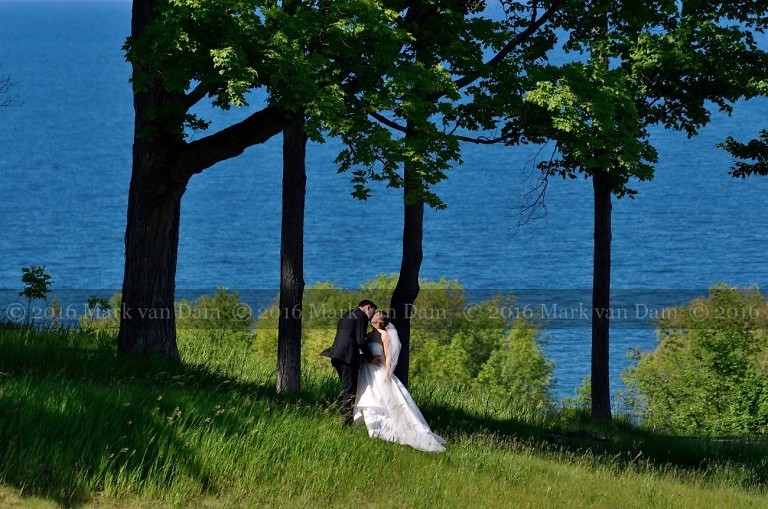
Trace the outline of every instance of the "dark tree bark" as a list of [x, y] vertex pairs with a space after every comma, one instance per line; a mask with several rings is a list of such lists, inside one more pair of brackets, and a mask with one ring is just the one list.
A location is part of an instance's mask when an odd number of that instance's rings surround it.
[[[125, 262], [120, 329], [118, 337], [118, 351], [123, 354], [160, 355], [178, 357], [175, 328], [174, 299], [181, 201], [188, 179], [182, 176], [177, 163], [180, 147], [184, 144], [180, 134], [173, 135], [162, 132], [154, 136], [146, 135], [153, 127], [148, 112], [180, 98], [166, 92], [160, 83], [155, 82], [145, 90], [137, 90], [134, 83], [135, 129], [133, 151], [133, 170], [130, 184], [125, 242]], [[139, 37], [154, 15], [154, 0], [136, 0], [133, 5], [132, 36]], [[134, 69], [134, 78], [140, 73], [152, 73], [153, 69]]]
[[593, 273], [591, 369], [591, 417], [594, 422], [605, 422], [611, 420], [609, 369], [609, 337], [611, 258], [611, 203], [612, 189], [609, 175], [598, 171], [593, 176], [594, 208], [594, 240]]
[[185, 188], [169, 189], [163, 195], [153, 195], [143, 184], [133, 184], [129, 195], [128, 220], [125, 239], [126, 247], [126, 259], [122, 295], [121, 324], [118, 339], [118, 352], [125, 354], [138, 354], [145, 355], [158, 354], [170, 357], [179, 357], [176, 344], [175, 317], [173, 305], [174, 299], [181, 197]]
[[400, 338], [402, 346], [397, 365], [394, 374], [404, 385], [408, 386], [410, 358], [410, 321], [415, 301], [419, 293], [419, 274], [423, 256], [422, 242], [423, 238], [423, 228], [424, 202], [419, 200], [409, 204], [407, 198], [414, 185], [418, 184], [418, 177], [407, 162], [404, 169], [404, 216], [401, 265], [399, 277], [391, 299], [392, 322], [396, 329]]
[[277, 389], [280, 393], [291, 392], [299, 392], [301, 388], [301, 344], [303, 280], [303, 235], [306, 180], [305, 160], [307, 137], [305, 133], [303, 119], [299, 118], [283, 131], [283, 184], [282, 207], [281, 258], [281, 276], [278, 330]]

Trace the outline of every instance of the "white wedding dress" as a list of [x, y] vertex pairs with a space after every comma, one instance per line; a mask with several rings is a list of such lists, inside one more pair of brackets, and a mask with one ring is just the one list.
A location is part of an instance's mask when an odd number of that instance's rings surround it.
[[[407, 390], [396, 376], [390, 372], [388, 377], [384, 361], [380, 367], [366, 362], [361, 365], [356, 398], [354, 419], [357, 424], [365, 423], [369, 436], [409, 446], [422, 451], [441, 452], [445, 450], [443, 438], [433, 433]], [[401, 346], [397, 332], [391, 323], [385, 328], [389, 336], [390, 370], [394, 371]], [[384, 359], [384, 350], [382, 344], [371, 342], [369, 346], [373, 355]]]

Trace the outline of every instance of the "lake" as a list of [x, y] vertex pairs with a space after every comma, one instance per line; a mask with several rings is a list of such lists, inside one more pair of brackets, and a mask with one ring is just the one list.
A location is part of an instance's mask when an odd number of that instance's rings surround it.
[[[133, 110], [128, 67], [121, 50], [130, 25], [130, 2], [58, 2], [0, 2], [0, 73], [12, 76], [17, 104], [0, 112], [0, 287], [12, 296], [20, 289], [21, 266], [44, 265], [55, 280], [54, 290], [81, 289], [107, 296], [121, 287], [124, 250], [123, 241], [131, 158]], [[693, 139], [656, 128], [651, 139], [660, 152], [655, 180], [636, 184], [637, 198], [614, 201], [612, 284], [619, 303], [635, 315], [628, 321], [617, 320], [612, 330], [612, 378], [615, 386], [629, 361], [624, 355], [633, 346], [646, 350], [655, 346], [654, 330], [637, 305], [642, 294], [661, 305], [680, 304], [718, 281], [737, 286], [768, 286], [768, 178], [737, 180], [728, 176], [730, 157], [714, 145], [729, 135], [745, 141], [767, 125], [768, 101], [740, 102], [731, 117], [715, 112], [711, 124]], [[467, 288], [485, 295], [499, 289], [520, 295], [521, 303], [575, 302], [590, 291], [592, 274], [592, 201], [590, 181], [551, 179], [545, 199], [546, 213], [517, 228], [521, 200], [537, 183], [536, 161], [550, 156], [551, 148], [465, 146], [464, 163], [450, 171], [449, 179], [435, 188], [449, 207], [425, 213], [423, 277], [457, 279]], [[210, 291], [217, 287], [276, 291], [279, 284], [281, 141], [279, 137], [193, 177], [183, 201], [177, 284], [180, 289]], [[340, 145], [333, 141], [308, 146], [305, 267], [305, 282], [329, 281], [352, 288], [377, 275], [400, 270], [401, 198], [399, 191], [376, 186], [369, 202], [353, 200], [348, 175], [338, 174], [333, 161]], [[556, 361], [557, 394], [568, 395], [589, 372], [589, 322], [552, 320], [546, 332], [545, 352]], [[213, 129], [246, 115], [245, 110], [223, 114], [204, 107], [201, 111], [214, 121]], [[373, 225], [360, 233], [361, 223]]]

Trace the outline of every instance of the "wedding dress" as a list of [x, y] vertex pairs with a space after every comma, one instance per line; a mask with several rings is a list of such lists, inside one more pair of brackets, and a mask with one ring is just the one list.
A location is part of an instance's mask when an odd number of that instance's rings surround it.
[[[357, 424], [365, 423], [369, 436], [410, 446], [419, 450], [433, 452], [441, 452], [445, 450], [443, 438], [433, 433], [406, 388], [392, 372], [396, 365], [401, 346], [397, 332], [391, 323], [386, 327], [389, 337], [390, 373], [387, 373], [384, 361], [380, 367], [366, 362], [361, 365], [358, 385], [354, 419]], [[383, 345], [372, 341], [369, 346], [373, 355], [385, 359]]]

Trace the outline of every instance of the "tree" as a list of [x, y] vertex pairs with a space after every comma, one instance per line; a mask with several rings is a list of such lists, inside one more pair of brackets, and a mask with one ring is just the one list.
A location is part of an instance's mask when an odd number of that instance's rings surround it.
[[[527, 57], [526, 51], [544, 52], [547, 46], [541, 42], [551, 39], [551, 32], [537, 34], [559, 7], [561, 1], [544, 2], [545, 7], [535, 0], [527, 3], [499, 2], [507, 16], [498, 22], [481, 15], [485, 2], [448, 1], [442, 2], [416, 2], [410, 5], [399, 26], [409, 34], [409, 41], [402, 49], [398, 68], [400, 80], [387, 86], [395, 101], [371, 103], [368, 116], [351, 119], [355, 128], [340, 135], [349, 148], [340, 155], [341, 169], [354, 169], [355, 196], [364, 199], [369, 195], [368, 180], [386, 181], [388, 187], [403, 188], [403, 236], [400, 274], [390, 302], [393, 324], [397, 329], [403, 346], [395, 373], [404, 384], [408, 384], [411, 314], [420, 290], [419, 274], [423, 256], [423, 218], [425, 205], [440, 209], [446, 206], [431, 188], [446, 177], [446, 172], [454, 162], [460, 162], [459, 141], [484, 143], [489, 141], [456, 134], [458, 127], [473, 130], [487, 125], [487, 119], [475, 116], [480, 110], [462, 103], [461, 91], [492, 72], [503, 73], [513, 70], [513, 78], [518, 78], [519, 67], [507, 61]], [[486, 50], [495, 51], [490, 59], [483, 59]], [[401, 134], [401, 138], [393, 138], [393, 133]], [[470, 88], [467, 96], [477, 93]]]
[[606, 69], [603, 55], [598, 55], [589, 62], [566, 67], [557, 83], [540, 84], [538, 89], [531, 92], [528, 99], [554, 113], [551, 126], [555, 129], [549, 136], [557, 140], [557, 147], [561, 156], [539, 166], [547, 175], [558, 174], [574, 177], [577, 170], [593, 176], [594, 230], [592, 316], [592, 354], [591, 373], [592, 415], [597, 420], [608, 420], [611, 414], [608, 371], [609, 347], [611, 236], [611, 195], [623, 196], [629, 191], [626, 186], [630, 177], [646, 179], [652, 175], [652, 163], [656, 161], [655, 151], [644, 138], [644, 132], [636, 116], [633, 98], [627, 90], [620, 74]]
[[281, 273], [278, 332], [277, 381], [277, 392], [299, 392], [301, 385], [301, 345], [302, 323], [302, 299], [304, 287], [303, 270], [303, 236], [306, 181], [305, 161], [307, 137], [304, 131], [304, 121], [300, 116], [283, 130], [283, 181], [281, 241]]
[[50, 290], [50, 286], [53, 282], [51, 276], [45, 272], [45, 266], [33, 266], [22, 268], [22, 276], [21, 280], [25, 287], [18, 295], [28, 298], [25, 323], [29, 324], [31, 320], [31, 302], [38, 299], [47, 300], [47, 296]]
[[[135, 122], [132, 175], [130, 184], [125, 242], [126, 248], [118, 351], [122, 353], [153, 354], [178, 357], [173, 306], [178, 245], [181, 200], [190, 178], [223, 160], [240, 155], [247, 147], [261, 143], [287, 128], [294, 119], [306, 114], [308, 135], [319, 139], [322, 131], [341, 124], [351, 102], [345, 97], [349, 94], [363, 95], [367, 88], [379, 87], [381, 74], [392, 72], [387, 63], [394, 61], [405, 34], [391, 29], [392, 11], [376, 3], [356, 2], [306, 4], [298, 1], [287, 13], [286, 6], [259, 0], [245, 0], [238, 2], [170, 0], [134, 0], [131, 34], [124, 48], [133, 68]], [[208, 97], [221, 109], [248, 106], [247, 92], [264, 87], [269, 93], [266, 106], [243, 120], [192, 142], [186, 139], [190, 130], [205, 130], [210, 123], [190, 111], [195, 104]]]
[[522, 103], [511, 97], [506, 106], [509, 120], [504, 130], [508, 143], [556, 141], [556, 152], [552, 159], [538, 164], [545, 177], [559, 175], [565, 178], [576, 178], [579, 173], [592, 178], [595, 233], [593, 262], [591, 408], [593, 421], [611, 420], [609, 375], [611, 198], [636, 194], [629, 184], [631, 179], [652, 179], [657, 154], [649, 140], [648, 126], [658, 124], [693, 135], [709, 121], [708, 101], [730, 113], [730, 104], [738, 98], [753, 95], [750, 81], [766, 69], [765, 53], [758, 51], [750, 31], [733, 22], [731, 10], [715, 8], [726, 4], [690, 1], [680, 3], [660, 1], [631, 4], [597, 0], [588, 3], [570, 2], [558, 13], [556, 23], [568, 32], [562, 48], [581, 57], [561, 66], [535, 64], [528, 69], [529, 88]]

